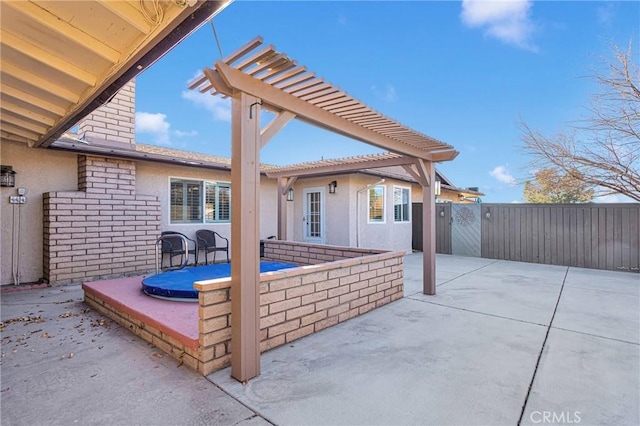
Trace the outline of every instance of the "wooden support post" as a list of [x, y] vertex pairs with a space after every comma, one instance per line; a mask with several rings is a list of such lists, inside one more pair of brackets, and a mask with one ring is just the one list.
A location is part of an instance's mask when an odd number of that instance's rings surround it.
[[278, 204], [277, 209], [278, 213], [278, 223], [277, 236], [278, 240], [287, 240], [287, 203], [286, 199], [287, 195], [287, 191], [285, 189], [287, 185], [287, 177], [278, 177]]
[[423, 185], [422, 189], [423, 193], [423, 212], [422, 216], [423, 226], [422, 234], [423, 242], [423, 293], [427, 295], [436, 295], [436, 269], [435, 262], [436, 250], [435, 227], [435, 193], [434, 189], [435, 175], [435, 163], [419, 160], [423, 164], [418, 169], [423, 171], [425, 176], [428, 180], [427, 185]]
[[278, 240], [287, 240], [287, 209], [288, 211], [287, 195], [289, 190], [293, 185], [297, 179], [297, 177], [279, 177], [278, 180]]
[[242, 92], [235, 92], [232, 99], [232, 162], [231, 166], [232, 206], [231, 236], [232, 240], [231, 291], [232, 332], [231, 341], [231, 376], [244, 383], [260, 374], [260, 323], [259, 310], [260, 306], [259, 271], [259, 200], [260, 178], [259, 161], [260, 139], [260, 105], [257, 98]]

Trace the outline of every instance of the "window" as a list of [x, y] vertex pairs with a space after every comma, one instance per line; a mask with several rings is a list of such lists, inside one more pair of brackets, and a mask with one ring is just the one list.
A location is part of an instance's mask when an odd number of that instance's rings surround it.
[[225, 183], [205, 182], [201, 181], [170, 178], [170, 223], [179, 223], [230, 222], [230, 185]]
[[376, 186], [369, 189], [368, 194], [368, 222], [381, 223], [385, 222], [384, 211], [384, 186]]
[[410, 218], [409, 214], [410, 202], [410, 189], [402, 187], [394, 187], [394, 222], [409, 222]]
[[197, 223], [202, 221], [201, 208], [201, 193], [202, 183], [197, 181], [171, 179], [170, 187], [171, 189], [171, 223]]
[[207, 182], [205, 185], [206, 189], [205, 218], [205, 222], [230, 222], [230, 184], [214, 183]]

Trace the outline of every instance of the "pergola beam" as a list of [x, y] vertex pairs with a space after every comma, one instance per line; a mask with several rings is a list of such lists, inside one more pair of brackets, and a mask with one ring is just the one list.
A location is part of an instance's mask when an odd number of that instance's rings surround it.
[[282, 111], [267, 125], [262, 130], [260, 134], [260, 142], [261, 148], [265, 146], [270, 140], [292, 120], [295, 118], [295, 114], [288, 111]]
[[426, 151], [387, 137], [339, 117], [318, 107], [248, 75], [221, 61], [217, 61], [215, 67], [227, 86], [252, 95], [262, 100], [276, 109], [289, 111], [297, 115], [301, 120], [362, 142], [405, 155], [432, 161], [432, 156]]
[[355, 171], [366, 169], [398, 166], [414, 164], [415, 159], [407, 157], [396, 157], [377, 160], [356, 162], [348, 162], [338, 163], [334, 165], [324, 165], [318, 168], [308, 167], [298, 170], [293, 170], [290, 168], [283, 172], [267, 170], [266, 173], [267, 177], [274, 178], [284, 176], [295, 176], [299, 177], [316, 175], [320, 173], [323, 174], [329, 174], [342, 172]]

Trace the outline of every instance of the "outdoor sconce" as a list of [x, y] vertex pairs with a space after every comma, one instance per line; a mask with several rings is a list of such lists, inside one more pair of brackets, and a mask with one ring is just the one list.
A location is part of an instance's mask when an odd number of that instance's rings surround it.
[[329, 185], [329, 193], [331, 194], [335, 194], [336, 189], [337, 185], [337, 181], [333, 180]]
[[287, 193], [286, 201], [294, 201], [294, 192], [293, 188], [290, 188]]
[[12, 170], [12, 166], [1, 165], [0, 168], [0, 187], [15, 187], [15, 178], [16, 172]]
[[441, 209], [439, 213], [440, 218], [441, 217], [444, 217], [445, 216], [445, 212], [444, 209]]
[[491, 215], [490, 211], [488, 209], [485, 214], [486, 219], [490, 219]]
[[434, 194], [436, 197], [440, 195], [441, 195], [441, 181], [437, 180], [436, 179], [434, 190]]

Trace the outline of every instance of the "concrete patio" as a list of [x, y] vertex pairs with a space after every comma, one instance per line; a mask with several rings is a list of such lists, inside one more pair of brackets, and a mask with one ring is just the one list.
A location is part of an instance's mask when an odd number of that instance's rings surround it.
[[5, 294], [2, 298], [2, 319], [41, 316], [45, 322], [18, 322], [6, 324], [2, 336], [2, 424], [259, 424], [519, 424], [640, 424], [640, 275], [634, 274], [441, 255], [437, 256], [437, 297], [421, 295], [421, 255], [410, 255], [405, 258], [405, 298], [262, 355], [262, 375], [244, 386], [230, 378], [228, 368], [204, 378], [166, 356], [115, 324], [107, 328], [95, 311], [86, 312], [79, 286], [64, 287]]

